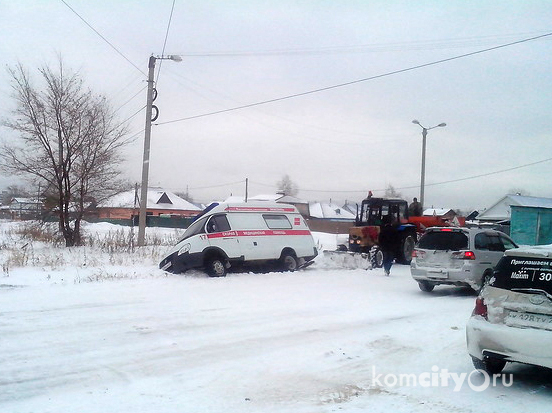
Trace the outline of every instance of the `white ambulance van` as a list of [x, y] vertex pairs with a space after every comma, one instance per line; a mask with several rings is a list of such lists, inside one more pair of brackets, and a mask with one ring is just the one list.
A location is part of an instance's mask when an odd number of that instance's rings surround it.
[[293, 271], [312, 262], [318, 252], [311, 233], [303, 218], [293, 205], [264, 202], [228, 203], [212, 204], [189, 226], [181, 240], [168, 253], [158, 266], [162, 269], [172, 273], [182, 273], [189, 269], [202, 269], [212, 276], [216, 277], [225, 276], [230, 267], [253, 265], [287, 271]]

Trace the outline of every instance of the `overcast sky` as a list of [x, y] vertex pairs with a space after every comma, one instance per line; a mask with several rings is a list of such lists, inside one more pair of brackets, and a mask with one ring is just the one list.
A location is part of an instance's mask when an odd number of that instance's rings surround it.
[[[513, 189], [535, 196], [552, 197], [552, 115], [552, 35], [432, 65], [427, 64], [547, 34], [552, 32], [552, 9], [550, 0], [404, 1], [382, 0], [299, 1], [279, 0], [176, 0], [169, 26], [173, 0], [64, 0], [0, 0], [0, 54], [3, 67], [20, 62], [33, 72], [40, 65], [55, 63], [58, 53], [69, 67], [80, 72], [89, 87], [109, 98], [121, 121], [129, 118], [129, 132], [137, 137], [128, 149], [124, 172], [132, 182], [140, 182], [141, 176], [145, 115], [147, 62], [150, 55], [161, 56], [167, 31], [165, 54], [180, 54], [183, 62], [157, 61], [159, 119], [152, 129], [150, 184], [174, 191], [189, 191], [195, 200], [205, 202], [245, 193], [245, 179], [249, 178], [249, 195], [276, 192], [276, 183], [287, 173], [300, 189], [298, 196], [308, 200], [361, 200], [370, 189], [378, 196], [390, 184], [407, 199], [419, 196], [422, 130], [411, 121], [417, 119], [428, 128], [446, 121], [447, 126], [429, 131], [427, 140], [425, 206], [470, 209], [488, 207]], [[13, 102], [6, 69], [0, 72], [0, 116], [9, 117]], [[0, 139], [16, 139], [11, 132], [0, 128]], [[282, 98], [274, 102], [231, 111], [225, 110]], [[13, 181], [0, 177], [0, 189]], [[325, 89], [295, 97], [289, 96]]]

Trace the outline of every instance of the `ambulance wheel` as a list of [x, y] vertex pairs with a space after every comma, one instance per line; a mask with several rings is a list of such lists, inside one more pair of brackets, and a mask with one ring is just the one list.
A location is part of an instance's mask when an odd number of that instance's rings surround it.
[[280, 260], [280, 266], [282, 271], [289, 271], [293, 272], [293, 271], [297, 270], [298, 264], [296, 256], [293, 253], [289, 252], [284, 252], [281, 257]]
[[226, 276], [227, 271], [226, 270], [225, 260], [218, 257], [212, 257], [207, 260], [206, 266], [206, 270], [207, 274], [211, 277], [222, 277]]

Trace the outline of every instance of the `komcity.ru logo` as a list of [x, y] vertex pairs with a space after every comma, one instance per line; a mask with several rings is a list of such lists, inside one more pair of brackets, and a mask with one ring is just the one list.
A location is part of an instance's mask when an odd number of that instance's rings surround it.
[[410, 373], [403, 373], [399, 374], [389, 373], [378, 373], [375, 366], [372, 366], [372, 385], [382, 387], [453, 387], [453, 391], [459, 392], [466, 384], [473, 390], [479, 392], [483, 391], [490, 387], [495, 387], [499, 385], [506, 387], [512, 386], [513, 382], [513, 374], [490, 374], [483, 370], [474, 370], [469, 373], [460, 373], [450, 372], [446, 369], [441, 369], [437, 366], [433, 366], [430, 372], [423, 372], [418, 374]]

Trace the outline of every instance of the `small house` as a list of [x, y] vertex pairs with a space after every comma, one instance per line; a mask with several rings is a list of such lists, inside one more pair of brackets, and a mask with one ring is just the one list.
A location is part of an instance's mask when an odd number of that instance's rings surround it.
[[[161, 216], [192, 217], [197, 215], [201, 212], [200, 208], [171, 192], [160, 188], [148, 188], [147, 197], [146, 212], [148, 216]], [[119, 194], [101, 203], [97, 207], [99, 219], [130, 219], [134, 216], [138, 215], [140, 206], [139, 199], [140, 192], [134, 190], [130, 190]]]

